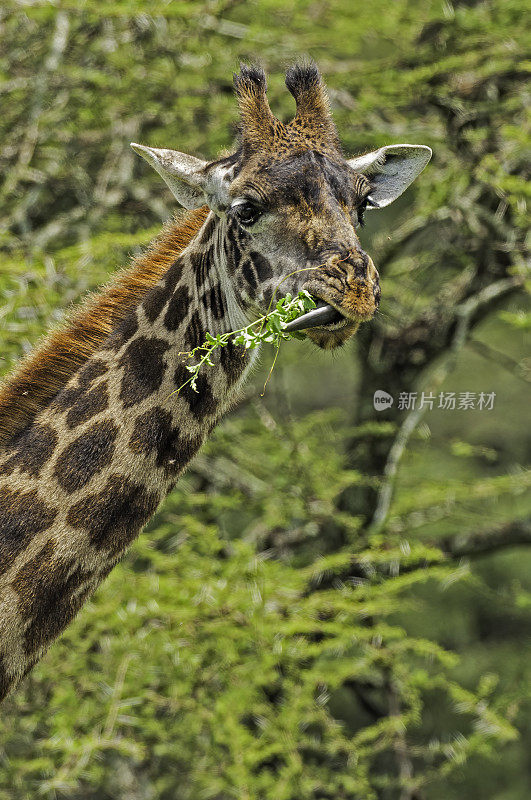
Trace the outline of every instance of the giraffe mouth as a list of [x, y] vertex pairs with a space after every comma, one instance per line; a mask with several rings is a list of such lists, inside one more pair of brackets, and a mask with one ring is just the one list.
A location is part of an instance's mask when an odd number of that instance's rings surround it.
[[336, 330], [347, 325], [351, 322], [338, 310], [329, 304], [321, 300], [316, 300], [316, 307], [310, 311], [287, 324], [284, 330], [287, 332], [293, 332], [318, 327], [325, 327], [330, 330]]

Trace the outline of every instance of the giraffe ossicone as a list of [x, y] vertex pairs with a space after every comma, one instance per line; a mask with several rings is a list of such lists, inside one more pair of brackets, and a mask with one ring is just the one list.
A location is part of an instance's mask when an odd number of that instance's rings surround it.
[[318, 346], [329, 349], [340, 345], [377, 311], [380, 295], [378, 272], [359, 242], [357, 230], [366, 209], [384, 207], [401, 194], [427, 164], [432, 151], [424, 145], [394, 144], [348, 160], [343, 155], [320, 74], [312, 63], [288, 69], [285, 84], [297, 102], [294, 120], [284, 124], [274, 117], [267, 101], [265, 76], [261, 68], [243, 66], [235, 80], [241, 123], [239, 145], [232, 155], [209, 162], [172, 150], [132, 145], [161, 175], [187, 213], [170, 224], [148, 250], [42, 343], [0, 387], [0, 699], [21, 680], [125, 552], [234, 399], [250, 367], [251, 355], [232, 343], [213, 354], [213, 366], [197, 376], [197, 391], [185, 384], [188, 374], [181, 354], [202, 345], [208, 332], [214, 336], [240, 329], [266, 313], [276, 291], [294, 296], [303, 288], [318, 301], [317, 313], [300, 325]]

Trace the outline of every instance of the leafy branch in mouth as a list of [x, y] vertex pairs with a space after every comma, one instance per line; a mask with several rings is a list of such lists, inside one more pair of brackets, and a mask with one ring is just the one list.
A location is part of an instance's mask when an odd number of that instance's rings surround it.
[[289, 294], [277, 301], [275, 307], [266, 314], [244, 327], [237, 330], [214, 336], [207, 332], [205, 342], [199, 346], [190, 351], [180, 353], [187, 361], [195, 361], [185, 366], [191, 376], [172, 394], [179, 393], [185, 386], [190, 385], [195, 392], [199, 391], [197, 387], [197, 380], [200, 370], [205, 366], [215, 366], [211, 356], [216, 350], [226, 346], [230, 343], [241, 346], [246, 350], [252, 350], [262, 343], [269, 343], [274, 345], [278, 352], [281, 342], [293, 338], [304, 338], [304, 334], [297, 332], [288, 333], [284, 330], [288, 323], [316, 307], [315, 301], [307, 291], [301, 290], [295, 298]]

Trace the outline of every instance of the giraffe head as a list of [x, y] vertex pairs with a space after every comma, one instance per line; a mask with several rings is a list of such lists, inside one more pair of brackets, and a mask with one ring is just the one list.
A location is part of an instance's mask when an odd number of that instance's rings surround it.
[[403, 193], [431, 159], [431, 149], [423, 145], [396, 144], [350, 159], [343, 155], [321, 76], [314, 64], [293, 65], [286, 74], [286, 85], [296, 102], [296, 116], [286, 125], [273, 116], [266, 96], [266, 76], [261, 68], [243, 66], [234, 80], [241, 116], [240, 143], [236, 153], [209, 163], [177, 151], [132, 145], [162, 176], [179, 202], [190, 210], [206, 204], [220, 220], [227, 279], [232, 282], [238, 304], [250, 319], [266, 312], [273, 298], [306, 289], [319, 301], [320, 311], [299, 324], [320, 347], [333, 348], [350, 338], [362, 322], [370, 319], [378, 307], [380, 296], [379, 276], [371, 258], [363, 251], [357, 234], [366, 210], [385, 207]]

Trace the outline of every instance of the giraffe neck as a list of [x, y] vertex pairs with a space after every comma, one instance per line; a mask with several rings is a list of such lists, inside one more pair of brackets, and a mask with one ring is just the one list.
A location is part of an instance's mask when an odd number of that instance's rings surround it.
[[196, 393], [186, 382], [189, 375], [182, 353], [203, 344], [206, 332], [224, 333], [246, 324], [227, 273], [227, 256], [233, 252], [226, 242], [225, 222], [210, 215], [194, 240], [127, 314], [22, 431], [0, 448], [0, 699], [26, 673], [68, 623], [138, 534], [233, 399], [249, 366], [249, 358], [231, 344], [217, 352], [213, 365], [199, 375]]

